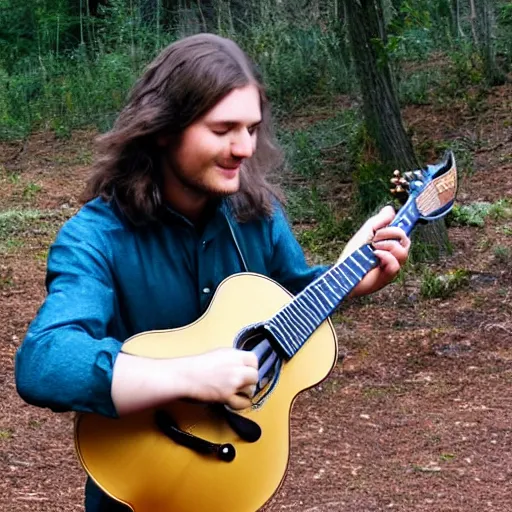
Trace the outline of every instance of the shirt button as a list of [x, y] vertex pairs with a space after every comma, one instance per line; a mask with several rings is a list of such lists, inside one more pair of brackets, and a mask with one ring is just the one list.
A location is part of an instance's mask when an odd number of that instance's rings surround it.
[[206, 288], [203, 288], [202, 292], [205, 294], [209, 294], [211, 291], [212, 290], [208, 287], [204, 287]]

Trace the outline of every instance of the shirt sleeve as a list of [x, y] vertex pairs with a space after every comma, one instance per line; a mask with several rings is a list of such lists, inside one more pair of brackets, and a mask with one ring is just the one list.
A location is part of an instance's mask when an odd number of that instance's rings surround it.
[[309, 266], [305, 258], [304, 252], [295, 237], [292, 231], [289, 223], [281, 207], [277, 207], [272, 219], [271, 236], [272, 251], [271, 272], [271, 277], [278, 282], [292, 293], [296, 294], [303, 290], [306, 286], [323, 273], [327, 271], [328, 266]]
[[36, 317], [30, 325], [25, 338], [16, 355], [15, 374], [17, 389], [21, 397], [29, 403], [59, 411], [71, 410], [85, 412], [94, 412], [113, 417], [117, 415], [111, 397], [111, 386], [113, 366], [122, 342], [107, 336], [107, 328], [114, 316], [115, 301], [112, 277], [105, 252], [90, 243], [90, 239], [98, 239], [77, 223], [68, 222], [61, 230], [49, 253], [46, 285], [48, 294]]

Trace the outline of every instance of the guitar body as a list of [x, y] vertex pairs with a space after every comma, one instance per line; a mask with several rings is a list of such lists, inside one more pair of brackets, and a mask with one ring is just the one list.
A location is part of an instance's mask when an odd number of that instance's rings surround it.
[[[251, 443], [241, 440], [222, 418], [216, 416], [208, 406], [179, 401], [165, 407], [181, 429], [216, 443], [230, 443], [236, 448], [236, 457], [229, 463], [210, 455], [202, 455], [189, 448], [174, 443], [156, 427], [151, 410], [117, 419], [112, 419], [93, 414], [78, 414], [75, 427], [75, 443], [82, 465], [99, 487], [109, 495], [137, 512], [256, 512], [271, 498], [283, 481], [289, 458], [290, 431], [290, 412], [295, 397], [302, 391], [322, 381], [330, 372], [337, 360], [337, 345], [335, 332], [330, 320], [325, 320], [293, 358], [283, 364], [278, 383], [260, 407], [242, 411], [241, 415], [251, 419], [261, 427], [262, 433], [258, 441]], [[221, 283], [207, 312], [195, 322], [183, 328], [142, 333], [127, 340], [122, 349], [124, 353], [155, 358], [171, 358], [194, 355], [222, 347], [232, 347], [236, 335], [245, 326], [266, 320], [292, 300], [291, 294], [270, 279], [256, 274], [246, 273], [232, 276]]]

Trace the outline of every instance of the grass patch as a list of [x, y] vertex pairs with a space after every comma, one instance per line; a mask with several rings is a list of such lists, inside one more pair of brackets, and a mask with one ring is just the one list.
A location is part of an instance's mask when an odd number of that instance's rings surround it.
[[23, 239], [30, 236], [38, 236], [54, 233], [56, 230], [56, 225], [54, 221], [57, 219], [61, 220], [59, 215], [55, 212], [32, 209], [9, 209], [0, 212], [0, 253], [11, 251], [24, 245]]
[[23, 190], [22, 195], [24, 199], [32, 199], [37, 196], [37, 195], [42, 189], [41, 185], [36, 184], [36, 183], [31, 182], [27, 184]]
[[508, 247], [499, 245], [494, 248], [494, 249], [493, 253], [495, 258], [498, 263], [503, 264], [510, 264], [512, 261], [512, 250]]
[[8, 428], [9, 429], [0, 429], [0, 441], [6, 441], [12, 439], [14, 433], [12, 429]]
[[441, 453], [439, 457], [442, 462], [449, 462], [453, 461], [456, 457], [456, 455], [451, 453]]
[[[344, 188], [340, 188], [340, 182], [349, 183], [352, 179], [348, 163], [350, 159], [349, 153], [357, 132], [356, 111], [347, 110], [335, 116], [320, 120], [300, 129], [282, 129], [279, 134], [279, 141], [284, 150], [288, 166], [287, 176], [283, 179], [288, 202], [287, 211], [293, 223], [300, 226], [297, 230], [297, 238], [304, 248], [322, 259], [339, 255], [343, 244], [347, 241], [357, 228], [357, 222], [353, 217], [353, 212], [346, 206], [352, 199], [343, 195]], [[310, 111], [305, 114], [309, 118], [313, 118], [317, 115], [325, 116], [325, 112]]]
[[434, 70], [429, 69], [425, 70], [421, 70], [408, 74], [405, 79], [401, 80], [399, 83], [399, 94], [400, 102], [405, 105], [409, 104], [422, 105], [428, 104], [432, 102], [431, 96], [432, 92], [438, 88], [442, 82], [443, 75], [441, 70]]
[[438, 298], [446, 298], [452, 295], [457, 290], [465, 287], [469, 284], [470, 272], [464, 269], [456, 269], [446, 274], [438, 275], [428, 268], [426, 268], [423, 273], [420, 289], [420, 293], [422, 297], [427, 299]]

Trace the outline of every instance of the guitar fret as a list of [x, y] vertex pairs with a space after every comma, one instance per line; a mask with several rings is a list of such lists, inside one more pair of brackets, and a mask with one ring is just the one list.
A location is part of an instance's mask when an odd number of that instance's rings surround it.
[[339, 275], [339, 270], [335, 267], [332, 272], [332, 277], [340, 291], [338, 291], [338, 293], [346, 294], [348, 290], [346, 286], [345, 287]]
[[334, 269], [333, 272], [333, 277], [335, 278], [338, 285], [341, 290], [342, 293], [347, 293], [348, 291], [348, 289], [344, 284], [339, 274], [340, 274], [340, 270], [338, 269]]
[[[337, 293], [337, 290], [330, 285], [328, 277], [327, 275], [326, 278], [324, 280], [325, 283], [330, 290], [335, 294]], [[332, 278], [332, 276], [330, 273], [329, 276], [330, 277]], [[334, 281], [336, 282], [335, 279]]]
[[335, 271], [339, 274], [341, 274], [341, 278], [348, 282], [351, 288], [353, 285], [349, 278], [349, 276], [339, 267], [337, 267]]
[[323, 297], [323, 299], [328, 305], [329, 303], [330, 308], [334, 307], [336, 305], [332, 303], [329, 298], [325, 291], [321, 288], [319, 286], [318, 291]]
[[293, 320], [289, 313], [289, 308], [283, 308], [281, 314], [287, 322], [286, 322], [288, 329], [286, 332], [291, 331], [295, 335], [291, 337], [288, 334], [289, 343], [296, 349], [298, 345], [298, 340], [301, 336], [301, 332], [298, 330], [297, 325]]
[[295, 320], [299, 327], [306, 331], [310, 330], [311, 328], [307, 321], [303, 316], [303, 313], [298, 309], [297, 304], [298, 303], [294, 302], [289, 309], [289, 311], [291, 314], [292, 318], [295, 318]]
[[365, 270], [357, 260], [358, 259], [353, 258], [353, 261], [361, 271], [361, 272], [365, 272], [363, 271]]
[[273, 334], [276, 340], [287, 355], [291, 357], [295, 352], [292, 347], [287, 340], [289, 339], [285, 334], [285, 326], [281, 324], [281, 320], [276, 316], [268, 323], [268, 327], [272, 327]]
[[318, 321], [318, 317], [309, 309], [303, 304], [304, 300], [297, 300], [296, 303], [297, 307], [301, 309], [303, 311], [303, 315], [308, 319], [310, 326], [310, 328], [314, 328]]
[[[290, 316], [296, 320], [298, 329], [301, 325], [305, 332], [310, 331], [311, 327], [312, 326], [308, 326], [306, 322], [304, 320], [301, 313], [297, 308], [297, 302], [293, 302], [288, 310]], [[304, 331], [300, 334], [304, 335]]]
[[350, 287], [351, 288], [356, 284], [352, 281], [350, 276], [345, 272], [341, 266], [338, 267], [336, 267], [336, 271], [342, 275], [346, 282], [347, 281], [349, 283]]
[[333, 291], [334, 289], [334, 292], [337, 296], [340, 292], [340, 286], [338, 281], [336, 278], [334, 268], [325, 279], [326, 282]]
[[[351, 266], [349, 266], [347, 267], [350, 272], [352, 272], [356, 278], [356, 283], [358, 278], [359, 280], [359, 277], [357, 273], [355, 271]], [[352, 261], [352, 257], [348, 258], [348, 260]]]
[[319, 309], [319, 305], [314, 302], [315, 301], [311, 299], [310, 294], [311, 296], [311, 292], [309, 289], [303, 296], [302, 298], [307, 304], [310, 310], [314, 310], [318, 318], [322, 318], [325, 313], [325, 312]]
[[328, 275], [327, 273], [319, 283], [319, 285], [317, 289], [319, 293], [323, 294], [326, 298], [326, 301], [330, 308], [336, 305], [332, 303], [332, 297], [336, 295], [336, 293], [330, 284], [329, 280], [331, 276], [330, 271]]

